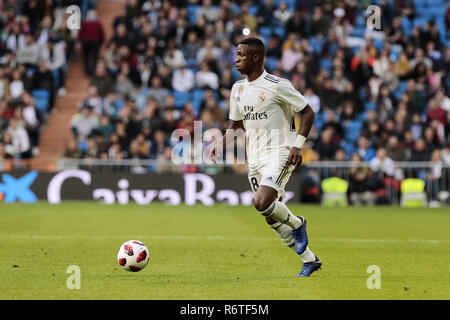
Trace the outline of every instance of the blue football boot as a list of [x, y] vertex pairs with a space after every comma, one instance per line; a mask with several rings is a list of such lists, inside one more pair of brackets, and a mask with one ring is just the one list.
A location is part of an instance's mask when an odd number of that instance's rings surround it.
[[316, 256], [315, 255], [315, 260], [316, 261], [303, 263], [302, 269], [300, 273], [296, 276], [299, 277], [309, 277], [312, 273], [321, 269], [322, 263], [318, 257]]

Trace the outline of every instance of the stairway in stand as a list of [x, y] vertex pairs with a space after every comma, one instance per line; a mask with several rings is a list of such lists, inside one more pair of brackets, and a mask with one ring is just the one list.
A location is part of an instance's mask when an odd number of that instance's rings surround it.
[[[55, 111], [51, 114], [49, 114], [47, 122], [43, 129], [40, 139], [39, 146], [40, 154], [31, 160], [31, 169], [43, 171], [55, 171], [57, 168], [57, 159], [62, 158], [66, 143], [70, 138], [72, 134], [70, 126], [70, 121], [73, 115], [78, 112], [78, 103], [85, 98], [90, 79], [85, 75], [84, 70], [81, 53], [75, 56], [72, 61], [66, 76], [66, 95], [61, 97], [57, 97], [55, 105]], [[125, 5], [125, 1], [109, 0], [99, 0], [97, 7], [97, 14], [103, 26], [105, 37], [104, 45], [113, 34], [112, 25], [113, 19], [119, 14], [121, 6]]]

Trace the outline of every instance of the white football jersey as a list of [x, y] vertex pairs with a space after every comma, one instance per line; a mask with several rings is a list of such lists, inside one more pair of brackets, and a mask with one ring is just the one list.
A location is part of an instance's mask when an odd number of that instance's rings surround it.
[[306, 99], [294, 88], [289, 80], [277, 77], [270, 74], [264, 70], [261, 76], [250, 82], [246, 79], [238, 81], [232, 87], [230, 99], [230, 110], [229, 119], [236, 121], [242, 120], [246, 131], [246, 148], [249, 165], [272, 159], [277, 156], [282, 155], [288, 155], [291, 148], [295, 141], [297, 135], [294, 122], [293, 113], [301, 111], [307, 104]]

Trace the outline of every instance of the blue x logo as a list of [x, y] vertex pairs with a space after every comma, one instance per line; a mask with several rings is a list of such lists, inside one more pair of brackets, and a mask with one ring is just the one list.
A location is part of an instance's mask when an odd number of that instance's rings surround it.
[[3, 183], [0, 183], [0, 193], [4, 193], [4, 202], [15, 202], [16, 200], [28, 203], [37, 201], [36, 195], [31, 191], [30, 187], [38, 175], [38, 171], [33, 171], [17, 179], [12, 176], [8, 174], [3, 174], [2, 177]]

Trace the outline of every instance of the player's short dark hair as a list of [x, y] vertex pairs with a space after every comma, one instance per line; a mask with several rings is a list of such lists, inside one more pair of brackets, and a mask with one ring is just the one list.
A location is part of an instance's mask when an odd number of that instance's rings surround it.
[[242, 39], [238, 44], [247, 45], [251, 47], [255, 50], [255, 53], [257, 53], [264, 57], [265, 55], [265, 47], [264, 43], [260, 38], [254, 37], [249, 37]]

